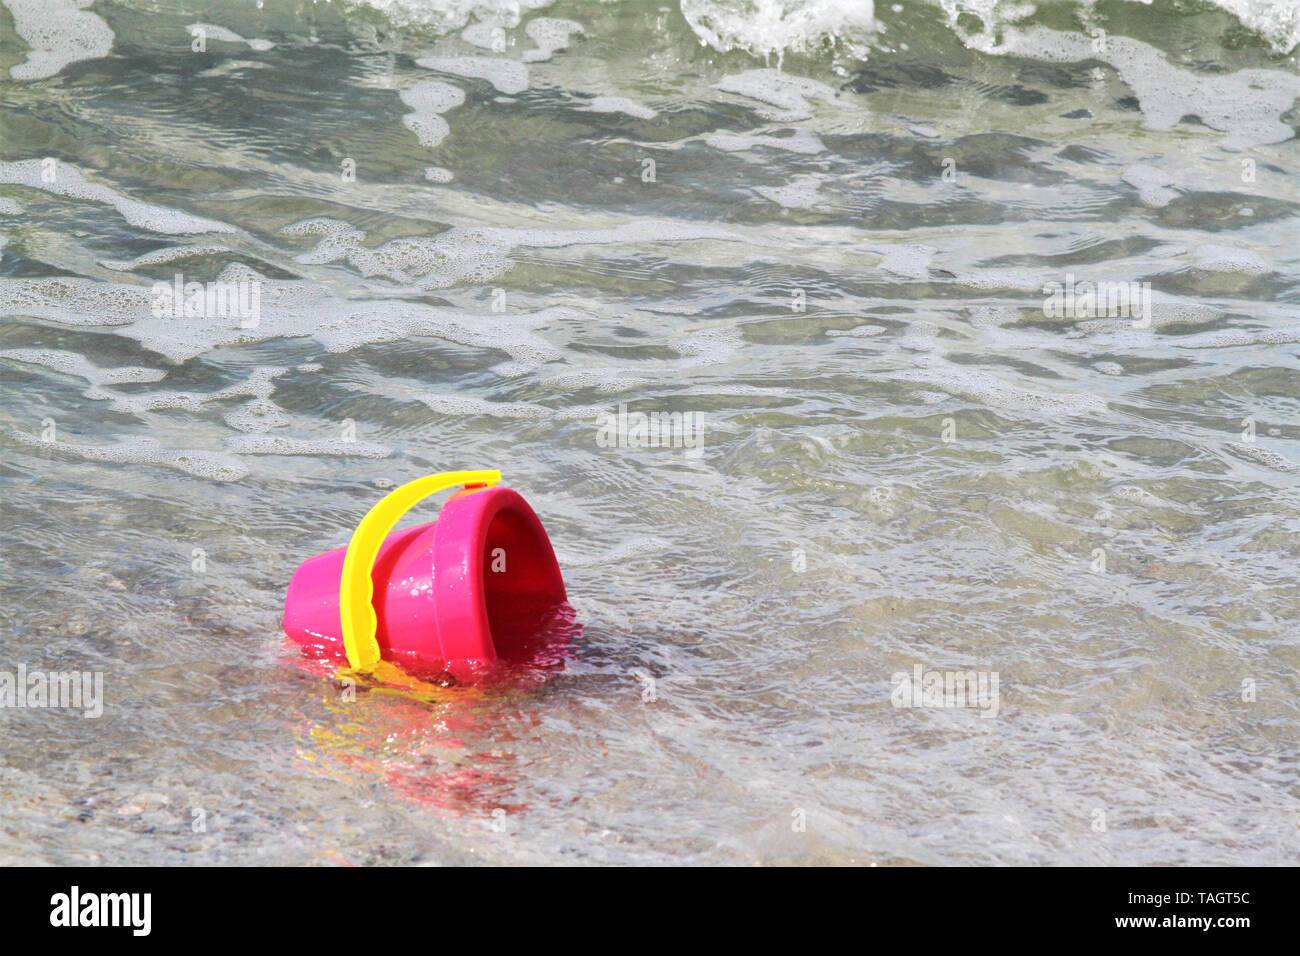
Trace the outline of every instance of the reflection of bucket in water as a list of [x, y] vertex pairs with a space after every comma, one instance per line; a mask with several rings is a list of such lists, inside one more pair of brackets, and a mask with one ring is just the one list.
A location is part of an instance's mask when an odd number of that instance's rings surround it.
[[[335, 672], [331, 663], [294, 656], [289, 662], [322, 681], [325, 716], [302, 717], [294, 727], [299, 768], [352, 787], [379, 784], [399, 798], [446, 818], [478, 818], [485, 827], [499, 814], [513, 815], [529, 808], [519, 797], [520, 783], [514, 754], [502, 750], [499, 739], [504, 726], [518, 729], [509, 695], [477, 687], [427, 688], [413, 691], [362, 680], [345, 684], [328, 680]], [[503, 713], [492, 707], [494, 702], [507, 704]]]
[[[500, 486], [470, 485], [452, 495], [434, 522], [387, 534], [377, 546], [369, 574], [373, 594], [370, 626], [377, 655], [419, 675], [449, 673], [460, 683], [482, 679], [500, 665], [557, 666], [578, 630], [549, 538], [531, 507], [516, 491]], [[310, 653], [338, 658], [346, 651], [344, 629], [349, 611], [341, 605], [349, 586], [347, 556], [367, 527], [364, 520], [352, 544], [307, 560], [296, 571], [288, 589], [284, 620], [286, 634]], [[393, 493], [373, 509], [367, 521], [392, 499], [412, 490], [396, 503], [389, 526], [413, 503], [428, 494], [417, 481]]]

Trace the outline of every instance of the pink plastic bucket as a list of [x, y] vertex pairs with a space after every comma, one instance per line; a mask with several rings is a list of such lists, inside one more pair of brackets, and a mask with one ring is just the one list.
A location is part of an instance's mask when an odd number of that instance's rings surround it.
[[[377, 628], [375, 636], [383, 658], [418, 673], [449, 672], [460, 682], [475, 680], [499, 662], [523, 663], [554, 655], [560, 643], [567, 644], [571, 615], [561, 574], [549, 538], [531, 506], [513, 489], [497, 486], [457, 491], [445, 502], [437, 521], [390, 533], [383, 541], [371, 572]], [[344, 654], [340, 613], [340, 587], [346, 547], [305, 560], [293, 575], [286, 598], [284, 628], [289, 637], [310, 652], [331, 656]]]

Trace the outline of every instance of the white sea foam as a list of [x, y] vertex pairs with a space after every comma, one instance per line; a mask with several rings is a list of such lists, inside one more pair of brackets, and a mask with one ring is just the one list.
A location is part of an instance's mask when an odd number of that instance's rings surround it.
[[1265, 344], [1289, 344], [1300, 342], [1300, 324], [1276, 329], [1256, 330], [1230, 329], [1211, 332], [1185, 337], [1176, 343], [1180, 348], [1224, 348]]
[[136, 201], [104, 185], [87, 181], [76, 167], [65, 162], [43, 159], [0, 162], [0, 184], [19, 185], [70, 198], [111, 205], [132, 225], [159, 233], [177, 234], [236, 231], [228, 224], [191, 215], [169, 208]]
[[150, 266], [169, 263], [195, 257], [214, 255], [230, 255], [230, 250], [227, 246], [213, 245], [199, 245], [195, 244], [165, 247], [136, 257], [129, 260], [100, 260], [100, 265], [114, 271], [132, 271], [142, 266]]
[[623, 97], [599, 96], [589, 101], [585, 106], [586, 111], [601, 113], [623, 113], [635, 118], [648, 120], [658, 115], [656, 111]]
[[133, 394], [109, 393], [105, 392], [96, 397], [109, 398], [115, 410], [126, 412], [140, 416], [148, 412], [178, 410], [197, 412], [209, 404], [237, 398], [251, 397], [256, 401], [268, 401], [275, 389], [274, 380], [288, 371], [284, 368], [273, 366], [254, 367], [247, 378], [240, 382], [207, 393], [167, 391]]
[[440, 114], [463, 104], [465, 96], [463, 91], [457, 87], [438, 81], [423, 81], [398, 93], [401, 101], [413, 110], [402, 119], [403, 124], [414, 132], [422, 145], [432, 148], [438, 146], [450, 131], [448, 123]]
[[713, 227], [657, 221], [636, 222], [604, 230], [547, 230], [455, 227], [432, 237], [407, 237], [390, 241], [373, 250], [363, 246], [364, 234], [337, 220], [315, 219], [293, 224], [281, 231], [289, 234], [322, 236], [316, 249], [298, 257], [300, 262], [321, 264], [345, 259], [365, 277], [383, 276], [401, 284], [429, 288], [447, 288], [464, 283], [481, 284], [506, 272], [511, 267], [511, 253], [520, 248], [554, 249], [568, 246], [699, 240], [739, 241], [739, 235]]
[[1125, 485], [1116, 488], [1112, 493], [1112, 497], [1121, 501], [1138, 503], [1147, 508], [1163, 508], [1177, 510], [1183, 510], [1174, 503], [1158, 496], [1140, 487], [1133, 485]]
[[12, 16], [15, 33], [30, 46], [26, 61], [10, 68], [10, 77], [15, 80], [34, 80], [54, 76], [70, 63], [104, 57], [110, 54], [115, 36], [102, 18], [84, 8], [90, 4], [70, 0], [1, 0]]
[[1256, 443], [1238, 442], [1228, 442], [1228, 447], [1236, 454], [1253, 462], [1278, 471], [1289, 473], [1300, 471], [1300, 465], [1282, 455]]
[[832, 329], [826, 330], [825, 335], [829, 337], [862, 338], [878, 336], [888, 331], [887, 327], [872, 325], [861, 325], [845, 330]]
[[837, 2], [833, 0], [680, 0], [681, 13], [701, 41], [721, 51], [740, 49], [761, 55], [807, 50], [827, 40], [842, 40], [856, 48], [868, 37], [874, 26], [872, 0]]
[[[431, 336], [468, 346], [503, 351], [515, 361], [514, 374], [521, 374], [562, 357], [561, 351], [532, 329], [577, 313], [561, 307], [504, 316], [494, 313], [478, 314], [411, 302], [395, 303], [389, 299], [359, 300], [340, 298], [320, 284], [298, 280], [271, 280], [238, 263], [223, 270], [218, 280], [232, 282], [244, 279], [260, 282], [262, 315], [256, 328], [244, 328], [228, 317], [155, 318], [152, 313], [153, 297], [149, 286], [98, 282], [82, 278], [0, 279], [0, 312], [66, 325], [89, 327], [108, 326], [175, 362], [182, 362], [221, 346], [252, 343], [277, 338], [313, 337], [329, 351], [345, 351], [367, 344], [396, 341], [415, 336]], [[166, 397], [178, 407], [191, 407], [208, 399], [183, 394]], [[117, 400], [123, 403], [139, 402], [135, 408], [156, 407], [161, 398], [134, 396]]]
[[1193, 253], [1195, 268], [1206, 271], [1247, 275], [1264, 275], [1274, 271], [1261, 256], [1250, 250], [1215, 244], [1205, 244], [1196, 248]]
[[916, 357], [916, 367], [887, 373], [884, 377], [924, 384], [998, 410], [1014, 412], [1032, 412], [1078, 416], [1103, 414], [1107, 407], [1106, 401], [1098, 396], [1079, 392], [1055, 393], [1031, 389], [1010, 383], [989, 372], [954, 364], [936, 356], [922, 355]]
[[809, 98], [833, 104], [837, 96], [832, 88], [815, 80], [786, 74], [774, 69], [757, 69], [738, 74], [725, 76], [715, 85], [716, 89], [765, 104], [757, 109], [760, 114], [769, 118], [784, 121], [807, 119], [814, 115]]
[[241, 454], [295, 456], [327, 456], [358, 457], [374, 459], [390, 457], [394, 450], [386, 445], [362, 441], [348, 441], [340, 438], [330, 439], [298, 439], [280, 435], [262, 434], [242, 434], [229, 439], [227, 443], [228, 450]]
[[1233, 14], [1246, 27], [1256, 32], [1267, 41], [1275, 53], [1288, 53], [1300, 44], [1300, 4], [1293, 0], [1209, 0], [1215, 5]]
[[383, 12], [397, 25], [418, 25], [432, 27], [443, 32], [451, 32], [466, 27], [471, 18], [509, 28], [517, 26], [523, 16], [528, 12], [549, 6], [554, 0], [437, 0], [436, 4], [424, 0], [359, 0], [366, 5]]
[[[806, 51], [828, 44], [840, 45], [856, 55], [865, 55], [874, 36], [902, 10], [895, 5], [878, 7], [870, 0], [679, 0], [676, 6], [700, 42], [720, 51], [742, 50], [762, 56], [780, 56], [788, 51]], [[440, 0], [358, 0], [382, 11], [397, 25], [417, 24], [448, 32], [465, 28], [473, 17], [480, 21], [461, 36], [475, 45], [492, 49], [490, 28], [515, 28], [529, 11], [551, 6], [552, 0]], [[1242, 25], [1262, 37], [1276, 53], [1287, 53], [1300, 44], [1300, 3], [1295, 0], [1209, 0], [1213, 5], [1235, 16]], [[1033, 13], [1037, 6], [1024, 0], [933, 0], [945, 13], [952, 30], [969, 41], [987, 42], [1005, 28]], [[1084, 0], [1082, 18], [1089, 19], [1094, 0]], [[980, 30], [973, 37], [965, 22], [978, 22]], [[1131, 0], [1149, 6], [1151, 0]]]
[[343, 260], [360, 247], [366, 234], [348, 223], [325, 216], [300, 221], [284, 227], [280, 230], [281, 234], [289, 236], [320, 236], [317, 245], [312, 251], [296, 255], [296, 261], [303, 264], [325, 264]]
[[917, 243], [909, 243], [900, 245], [872, 247], [871, 251], [881, 253], [880, 269], [908, 278], [920, 279], [928, 276], [931, 261], [938, 251], [935, 247]]
[[957, 273], [954, 281], [959, 284], [974, 289], [985, 291], [1008, 289], [1025, 292], [1040, 292], [1045, 280], [1040, 274], [1027, 269], [1005, 268], [988, 268], [975, 271], [963, 271]]
[[186, 28], [192, 36], [200, 34], [207, 40], [213, 40], [221, 42], [246, 44], [253, 50], [259, 52], [265, 52], [274, 48], [275, 44], [264, 39], [247, 39], [240, 35], [220, 26], [204, 23], [193, 23]]
[[[1241, 24], [1263, 37], [1276, 54], [1290, 52], [1300, 41], [1300, 4], [1295, 0], [1208, 0], [1211, 4], [1235, 16]], [[951, 26], [961, 35], [981, 43], [987, 42], [1011, 24], [1024, 19], [1036, 11], [1036, 5], [1022, 0], [939, 0]], [[980, 30], [974, 37], [958, 23], [963, 15], [980, 24]], [[1091, 22], [1096, 0], [1081, 0], [1083, 22]], [[1152, 0], [1130, 0], [1150, 7]]]
[[785, 185], [772, 187], [755, 187], [755, 192], [774, 203], [789, 209], [814, 209], [823, 208], [827, 205], [826, 198], [819, 193], [824, 178], [814, 174], [798, 175]]
[[589, 388], [601, 393], [614, 394], [627, 390], [639, 388], [652, 384], [653, 380], [633, 370], [606, 367], [597, 369], [577, 369], [548, 376], [543, 380], [543, 384], [558, 391], [570, 392]]
[[536, 50], [525, 51], [520, 58], [525, 62], [543, 62], [549, 60], [556, 52], [566, 49], [570, 43], [570, 36], [584, 34], [582, 25], [573, 21], [553, 18], [539, 17], [529, 21], [525, 27], [524, 33], [538, 46]]
[[531, 403], [517, 402], [495, 402], [467, 396], [422, 394], [417, 397], [430, 409], [441, 414], [454, 417], [480, 415], [510, 419], [543, 420], [550, 416], [550, 410], [542, 406]]
[[1134, 164], [1124, 171], [1121, 178], [1124, 182], [1138, 190], [1140, 199], [1143, 204], [1152, 207], [1163, 207], [1178, 196], [1177, 191], [1169, 188], [1173, 183], [1173, 178], [1156, 168], [1143, 164]]
[[262, 433], [274, 428], [286, 427], [291, 424], [291, 419], [273, 402], [266, 398], [256, 398], [224, 416], [225, 423], [237, 431], [253, 433]]
[[528, 88], [528, 75], [526, 67], [517, 62], [493, 57], [427, 57], [416, 60], [417, 65], [432, 70], [473, 79], [482, 79], [488, 81], [501, 93], [512, 95], [522, 92]]
[[808, 155], [816, 154], [824, 151], [825, 147], [820, 138], [810, 130], [796, 129], [788, 136], [749, 134], [716, 133], [706, 137], [705, 141], [710, 147], [730, 152], [747, 151], [761, 147]]
[[474, 46], [499, 53], [504, 51], [506, 46], [506, 30], [500, 25], [491, 21], [475, 23], [465, 28], [460, 35], [464, 41]]
[[1052, 62], [1074, 62], [1097, 59], [1111, 64], [1134, 93], [1149, 128], [1157, 130], [1171, 129], [1186, 115], [1196, 115], [1207, 127], [1227, 134], [1222, 142], [1226, 149], [1240, 150], [1250, 146], [1283, 142], [1294, 137], [1294, 130], [1281, 119], [1300, 95], [1300, 77], [1278, 70], [1248, 69], [1226, 74], [1201, 75], [1176, 67], [1159, 49], [1125, 36], [1107, 36], [1104, 48], [1098, 50], [1089, 36], [1036, 27], [1027, 29], [1007, 28], [1000, 43], [987, 39], [970, 42], [976, 49], [993, 54], [1007, 54]]
[[672, 349], [686, 358], [681, 364], [685, 366], [698, 366], [724, 364], [737, 354], [744, 345], [741, 330], [735, 326], [725, 325], [717, 325], [690, 331], [685, 337], [669, 343]]
[[898, 346], [910, 351], [933, 352], [938, 349], [938, 341], [939, 327], [933, 323], [923, 320], [913, 320], [907, 327], [905, 333], [896, 340]]
[[135, 366], [108, 368], [99, 367], [80, 354], [63, 350], [47, 349], [0, 349], [0, 357], [25, 364], [41, 366], [63, 374], [83, 379], [93, 387], [85, 394], [93, 398], [109, 397], [99, 386], [135, 383], [149, 383], [159, 381], [165, 377], [167, 371]]
[[208, 480], [228, 482], [240, 480], [249, 474], [249, 469], [240, 459], [230, 454], [190, 449], [173, 450], [164, 447], [155, 439], [143, 437], [107, 445], [80, 444], [60, 441], [50, 441], [15, 430], [9, 433], [16, 439], [30, 446], [91, 462], [166, 467]]
[[426, 393], [415, 396], [431, 410], [450, 417], [482, 416], [518, 420], [549, 421], [583, 420], [592, 418], [604, 408], [598, 406], [580, 406], [555, 409], [529, 402], [497, 402], [470, 396]]
[[196, 75], [203, 77], [224, 77], [254, 71], [274, 70], [274, 66], [271, 62], [234, 58], [219, 61], [213, 66]]
[[1150, 345], [1149, 331], [1157, 331], [1168, 326], [1200, 325], [1219, 320], [1223, 315], [1222, 310], [1202, 301], [1184, 298], [1153, 290], [1151, 296], [1151, 306], [1148, 330], [1134, 329], [1132, 317], [1087, 319], [1076, 323], [1076, 329], [1093, 334], [1118, 334], [1122, 338], [1109, 340], [1113, 346], [1129, 342], [1145, 349]]

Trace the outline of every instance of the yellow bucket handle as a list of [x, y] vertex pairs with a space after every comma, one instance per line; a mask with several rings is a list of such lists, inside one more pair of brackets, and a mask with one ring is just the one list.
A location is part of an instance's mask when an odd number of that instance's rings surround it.
[[382, 543], [400, 518], [412, 507], [425, 498], [456, 485], [495, 485], [501, 481], [501, 473], [496, 470], [442, 472], [415, 480], [392, 491], [373, 506], [358, 525], [347, 547], [342, 570], [339, 601], [343, 641], [349, 665], [355, 672], [371, 672], [380, 661], [381, 656], [376, 637], [378, 621], [373, 606], [373, 590], [371, 573]]

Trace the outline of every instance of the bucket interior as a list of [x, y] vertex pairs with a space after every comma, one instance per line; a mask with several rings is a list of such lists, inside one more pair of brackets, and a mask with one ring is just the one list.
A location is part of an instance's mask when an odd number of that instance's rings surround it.
[[557, 610], [564, 605], [563, 588], [551, 546], [544, 536], [539, 537], [540, 527], [510, 508], [504, 508], [491, 519], [484, 542], [482, 565], [486, 610], [493, 640], [498, 656], [504, 660], [518, 663], [531, 662], [553, 650], [558, 639], [554, 622]]

